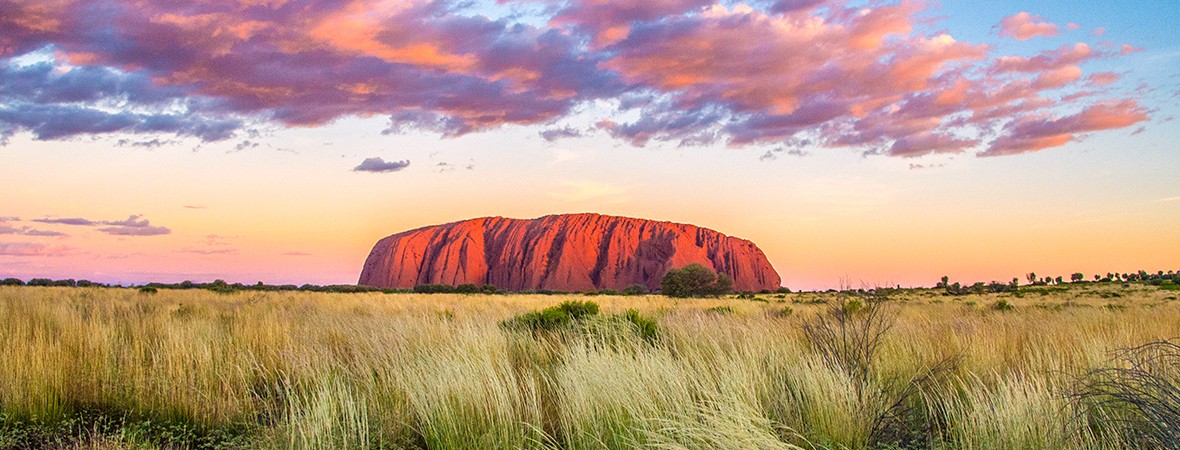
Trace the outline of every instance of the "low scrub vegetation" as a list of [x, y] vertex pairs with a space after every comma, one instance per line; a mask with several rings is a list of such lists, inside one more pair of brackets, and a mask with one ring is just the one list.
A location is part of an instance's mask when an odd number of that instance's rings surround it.
[[728, 296], [684, 299], [645, 295], [545, 295], [458, 293], [339, 293], [300, 291], [95, 288], [0, 285], [0, 449], [457, 449], [476, 448], [573, 449], [627, 448], [724, 449], [1094, 449], [1177, 448], [1180, 402], [1180, 306], [1173, 291], [1145, 283], [1062, 283], [1063, 291], [1019, 297], [1008, 291], [947, 295], [946, 289], [761, 294], [769, 303]]

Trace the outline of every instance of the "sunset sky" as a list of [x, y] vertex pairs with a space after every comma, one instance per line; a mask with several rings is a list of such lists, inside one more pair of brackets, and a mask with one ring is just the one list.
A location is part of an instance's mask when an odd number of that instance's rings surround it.
[[592, 212], [695, 224], [756, 242], [791, 289], [934, 284], [943, 274], [962, 282], [1021, 279], [1029, 271], [1050, 275], [1180, 269], [1180, 94], [1180, 8], [1175, 1], [840, 1], [580, 0], [560, 1], [94, 0], [0, 0], [0, 277], [75, 278], [114, 283], [198, 281], [353, 284], [372, 245], [381, 237], [408, 229], [482, 216], [529, 218], [558, 213]]

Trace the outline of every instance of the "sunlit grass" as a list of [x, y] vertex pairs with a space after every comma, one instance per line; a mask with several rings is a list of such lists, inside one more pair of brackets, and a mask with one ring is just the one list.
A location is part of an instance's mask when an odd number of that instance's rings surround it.
[[[819, 352], [802, 329], [850, 297], [835, 293], [761, 295], [758, 299], [671, 299], [659, 296], [335, 294], [296, 292], [242, 292], [223, 294], [202, 290], [140, 292], [132, 289], [0, 287], [0, 448], [701, 448], [882, 448], [884, 440], [904, 437], [917, 448], [1129, 448], [1112, 437], [1120, 434], [1091, 426], [1111, 411], [1084, 406], [1069, 394], [1092, 369], [1117, 365], [1116, 350], [1180, 335], [1180, 305], [1173, 292], [1146, 285], [1087, 284], [1047, 293], [946, 296], [935, 290], [906, 291], [878, 304], [895, 318], [866, 367], [851, 370]], [[576, 328], [536, 333], [501, 325], [505, 320], [571, 300], [593, 300], [601, 306], [601, 316]], [[628, 331], [627, 310], [655, 320], [655, 338]], [[1001, 300], [1011, 305], [1008, 309], [990, 307]]]

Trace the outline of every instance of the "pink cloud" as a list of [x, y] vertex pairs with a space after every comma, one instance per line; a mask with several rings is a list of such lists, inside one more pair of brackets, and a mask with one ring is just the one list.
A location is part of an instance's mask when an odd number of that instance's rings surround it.
[[960, 138], [946, 134], [927, 133], [912, 135], [896, 140], [888, 150], [888, 154], [892, 156], [915, 157], [938, 153], [959, 153], [978, 144], [978, 140]]
[[1046, 21], [1040, 16], [1032, 15], [1027, 12], [1021, 12], [1002, 19], [999, 25], [1000, 29], [1000, 35], [1009, 37], [1023, 41], [1038, 36], [1053, 36], [1057, 35], [1059, 31], [1057, 25]]
[[71, 250], [70, 248], [62, 246], [54, 246], [41, 243], [19, 242], [0, 242], [0, 256], [35, 257], [49, 257], [67, 255]]
[[995, 140], [981, 156], [995, 156], [1034, 151], [1060, 146], [1069, 142], [1082, 139], [1079, 135], [1083, 133], [1128, 127], [1147, 120], [1147, 111], [1134, 100], [1122, 100], [1105, 102], [1091, 106], [1076, 114], [1058, 118], [1024, 118], [1013, 121], [1006, 128], [1006, 133]]
[[1106, 28], [1104, 27], [1097, 27], [1092, 30], [1091, 34], [1094, 36], [1099, 37], [1103, 36], [1106, 32]]
[[1034, 73], [1058, 69], [1065, 66], [1079, 64], [1097, 56], [1091, 47], [1087, 44], [1079, 42], [1075, 44], [1063, 46], [1056, 49], [1042, 52], [1034, 57], [1004, 56], [997, 59], [993, 69], [1000, 73], [1009, 72]]
[[1073, 82], [1079, 79], [1083, 72], [1078, 66], [1070, 65], [1041, 73], [1034, 82], [1034, 86], [1040, 89], [1049, 89], [1061, 87]]
[[1111, 84], [1116, 82], [1122, 77], [1118, 74], [1113, 72], [1098, 72], [1090, 75], [1088, 78], [1091, 83], [1102, 86]]

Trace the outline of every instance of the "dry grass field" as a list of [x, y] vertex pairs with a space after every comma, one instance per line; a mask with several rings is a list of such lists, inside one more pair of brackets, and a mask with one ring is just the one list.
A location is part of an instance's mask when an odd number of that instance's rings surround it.
[[[834, 293], [763, 294], [754, 298], [674, 299], [659, 296], [338, 294], [295, 292], [212, 292], [205, 290], [161, 290], [154, 294], [118, 288], [0, 287], [0, 448], [417, 448], [440, 449], [478, 448], [855, 449], [880, 448], [1030, 449], [1176, 448], [1177, 371], [1180, 355], [1167, 344], [1124, 350], [1180, 336], [1179, 292], [1145, 284], [1087, 283], [1023, 288], [1017, 293], [949, 296], [938, 290], [902, 290], [874, 296]], [[568, 324], [534, 328], [502, 325], [508, 319], [570, 301], [594, 301], [602, 310]], [[637, 325], [654, 319], [654, 331]]]

